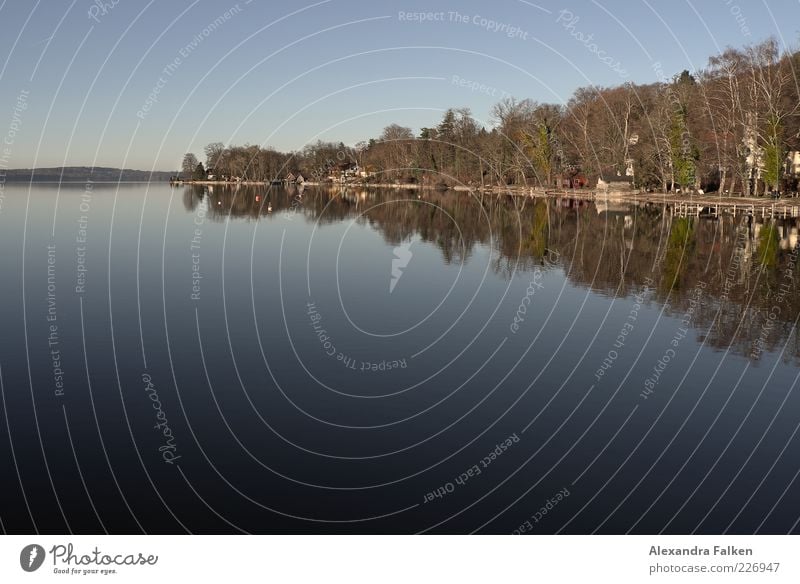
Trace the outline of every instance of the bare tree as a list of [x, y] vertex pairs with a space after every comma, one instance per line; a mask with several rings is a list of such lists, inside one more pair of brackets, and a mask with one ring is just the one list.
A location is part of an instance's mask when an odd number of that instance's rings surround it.
[[747, 55], [750, 62], [750, 71], [755, 100], [760, 106], [757, 115], [756, 130], [763, 148], [763, 173], [764, 189], [777, 189], [783, 174], [784, 156], [783, 130], [786, 118], [796, 114], [800, 105], [796, 99], [790, 107], [784, 98], [792, 77], [792, 73], [788, 56], [784, 57], [780, 54], [776, 40], [772, 38], [764, 42], [748, 48]]
[[185, 179], [190, 179], [192, 178], [198, 163], [196, 156], [192, 153], [185, 153], [182, 164], [182, 173]]
[[206, 157], [206, 169], [216, 169], [224, 152], [225, 148], [223, 142], [214, 142], [207, 145], [204, 150]]

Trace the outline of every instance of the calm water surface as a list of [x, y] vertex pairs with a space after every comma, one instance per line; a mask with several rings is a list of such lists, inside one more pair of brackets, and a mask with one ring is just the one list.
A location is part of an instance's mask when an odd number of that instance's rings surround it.
[[4, 483], [0, 517], [5, 532], [146, 533], [280, 532], [783, 533], [796, 529], [800, 515], [798, 362], [797, 219], [735, 216], [685, 218], [669, 207], [392, 190], [177, 187], [161, 184], [59, 185], [6, 186], [0, 217], [3, 250], [0, 453]]

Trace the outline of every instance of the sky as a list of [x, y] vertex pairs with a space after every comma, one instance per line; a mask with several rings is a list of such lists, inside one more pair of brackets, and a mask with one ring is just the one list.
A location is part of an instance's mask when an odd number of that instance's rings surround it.
[[683, 70], [702, 70], [710, 56], [729, 46], [741, 47], [774, 36], [783, 48], [798, 47], [800, 4], [797, 0], [726, 0], [695, 2], [680, 0], [618, 0], [557, 2], [517, 0], [474, 1], [408, 0], [395, 1], [313, 0], [282, 2], [263, 0], [6, 0], [0, 3], [0, 159], [2, 167], [105, 166], [155, 170], [177, 170], [185, 152], [195, 152], [202, 161], [204, 145], [213, 142], [268, 145], [288, 152], [320, 139], [352, 144], [378, 136], [384, 127], [394, 122], [415, 129], [436, 125], [448, 107], [469, 107], [477, 120], [489, 127], [492, 106], [506, 96], [564, 104], [577, 87], [656, 82]]

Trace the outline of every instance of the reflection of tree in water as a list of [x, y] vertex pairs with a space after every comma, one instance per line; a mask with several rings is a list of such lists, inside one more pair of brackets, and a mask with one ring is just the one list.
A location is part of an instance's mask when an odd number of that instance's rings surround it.
[[768, 268], [774, 268], [777, 262], [778, 256], [779, 236], [777, 227], [773, 223], [769, 223], [760, 229], [759, 236], [760, 260], [763, 265]]
[[[666, 314], [680, 317], [688, 310], [691, 293], [703, 282], [702, 306], [695, 312], [693, 325], [709, 346], [724, 349], [730, 345], [738, 354], [750, 355], [755, 341], [763, 336], [765, 350], [780, 350], [787, 341], [786, 359], [800, 359], [800, 344], [791, 329], [800, 311], [797, 257], [791, 253], [797, 246], [798, 223], [796, 218], [778, 219], [764, 223], [750, 217], [723, 215], [717, 220], [676, 217], [670, 208], [651, 204], [635, 206], [561, 199], [544, 199], [446, 192], [354, 189], [306, 189], [301, 197], [297, 188], [269, 187], [215, 188], [209, 191], [194, 187], [183, 197], [186, 210], [194, 209], [201, 197], [208, 196], [209, 220], [237, 219], [272, 220], [284, 213], [295, 213], [309, 222], [325, 224], [356, 220], [379, 232], [390, 247], [414, 237], [439, 247], [446, 263], [467, 261], [480, 245], [492, 250], [492, 269], [504, 277], [539, 266], [551, 267], [543, 260], [548, 250], [558, 252], [560, 265], [572, 283], [609, 296], [627, 297], [642, 291], [646, 278], [652, 278], [651, 299], [665, 306]], [[763, 326], [776, 303], [781, 309], [771, 329]]]
[[695, 221], [680, 217], [674, 219], [671, 226], [664, 256], [661, 284], [660, 291], [667, 292], [683, 289], [682, 276], [685, 272], [689, 262], [689, 258], [693, 256], [695, 248]]
[[439, 195], [427, 196], [423, 200], [414, 194], [409, 198], [401, 198], [395, 202], [373, 201], [366, 201], [362, 209], [363, 214], [359, 220], [382, 234], [388, 245], [395, 246], [408, 239], [415, 234], [424, 242], [432, 243], [441, 250], [445, 263], [460, 263], [468, 259], [474, 246], [482, 242], [482, 234], [477, 233], [474, 217], [475, 208], [467, 204], [454, 205], [447, 209], [443, 205]]
[[549, 212], [547, 200], [536, 200], [533, 207], [533, 215], [531, 223], [531, 232], [522, 251], [534, 257], [539, 258], [543, 257], [547, 248], [549, 233]]
[[183, 188], [182, 201], [185, 209], [189, 212], [194, 212], [202, 198], [202, 191], [196, 187], [194, 188]]

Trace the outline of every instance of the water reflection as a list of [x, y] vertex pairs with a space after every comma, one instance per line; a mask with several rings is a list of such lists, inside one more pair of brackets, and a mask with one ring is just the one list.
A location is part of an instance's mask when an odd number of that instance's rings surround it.
[[[789, 207], [774, 216], [740, 209], [719, 213], [687, 213], [685, 206], [564, 199], [547, 199], [447, 192], [356, 188], [250, 187], [191, 186], [183, 190], [183, 205], [192, 213], [205, 199], [208, 220], [272, 220], [287, 216], [322, 225], [352, 220], [368, 225], [380, 233], [388, 245], [396, 246], [414, 236], [438, 247], [446, 264], [468, 260], [477, 245], [490, 246], [495, 251], [491, 267], [498, 274], [509, 279], [516, 271], [562, 268], [571, 282], [600, 294], [627, 298], [640, 291], [646, 282], [654, 282], [652, 300], [661, 304], [667, 314], [680, 316], [693, 308], [693, 325], [707, 345], [723, 350], [728, 349], [757, 362], [764, 351], [783, 350], [783, 360], [800, 362], [800, 345], [792, 330], [800, 312], [800, 296], [797, 292], [798, 219]], [[696, 289], [703, 289], [702, 302], [694, 302]]]

